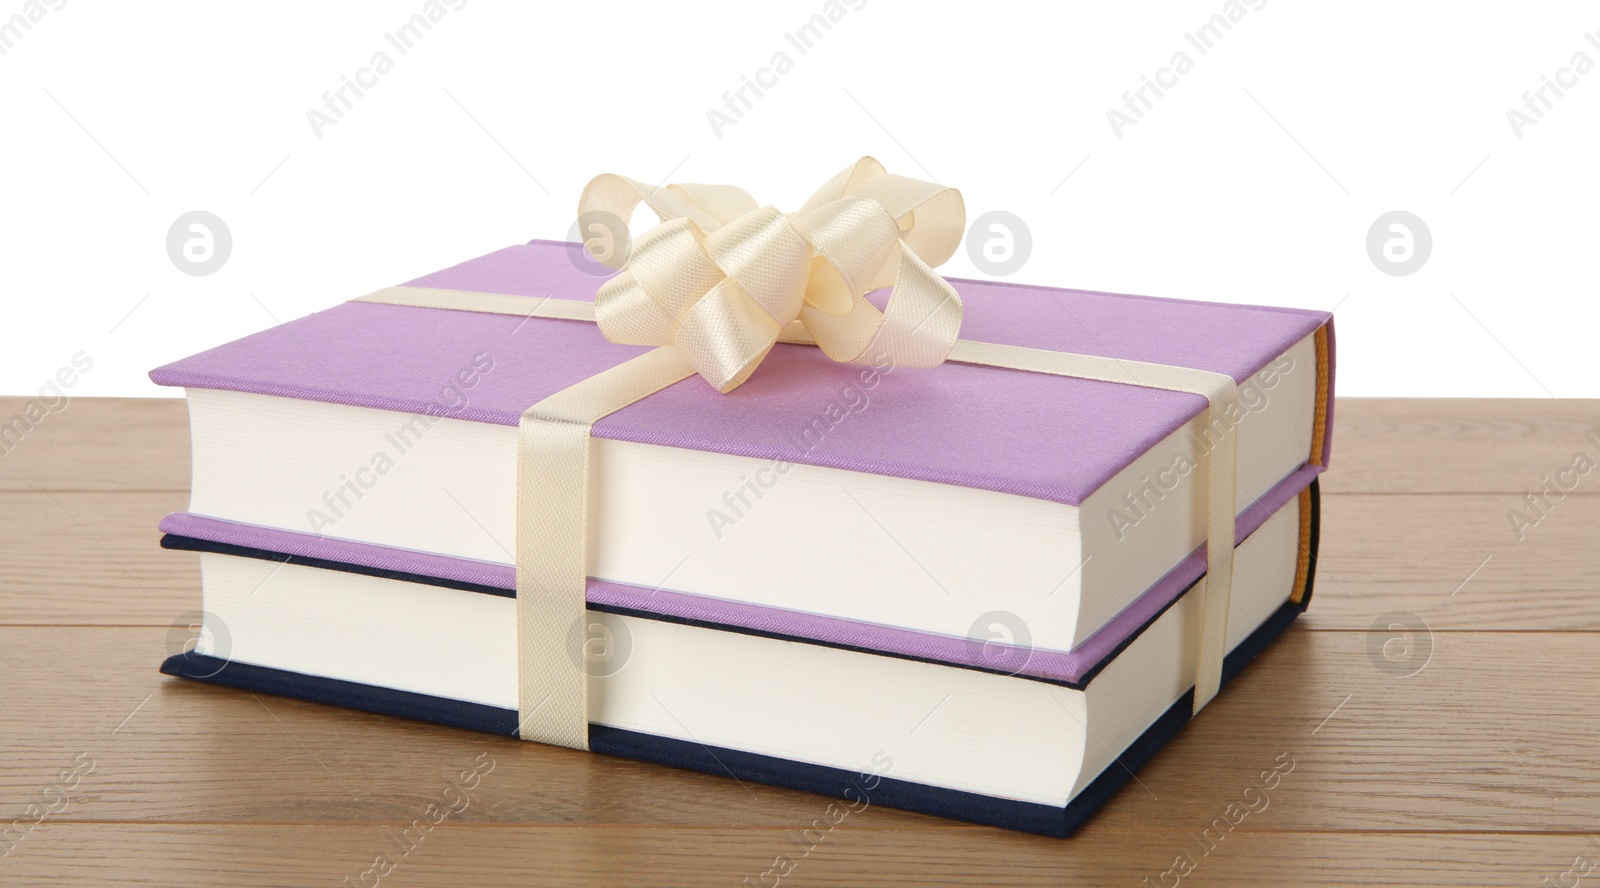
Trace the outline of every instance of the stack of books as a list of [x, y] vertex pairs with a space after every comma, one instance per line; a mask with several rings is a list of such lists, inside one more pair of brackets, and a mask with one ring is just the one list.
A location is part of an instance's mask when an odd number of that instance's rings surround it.
[[[954, 280], [965, 307], [961, 338], [1227, 373], [1239, 383], [1239, 407], [1212, 417], [1203, 395], [951, 362], [934, 369], [835, 364], [813, 346], [778, 344], [745, 386], [723, 396], [694, 376], [598, 421], [590, 449], [587, 618], [573, 628], [569, 656], [587, 674], [592, 751], [825, 793], [1036, 833], [1069, 835], [1190, 717], [1200, 637], [1199, 581], [1206, 570], [1206, 451], [1220, 434], [1238, 435], [1236, 552], [1226, 635], [1225, 682], [1301, 613], [1311, 597], [1318, 529], [1316, 478], [1328, 461], [1334, 346], [1328, 313]], [[200, 552], [206, 628], [201, 645], [164, 663], [168, 675], [517, 737], [516, 485], [518, 418], [539, 400], [645, 351], [607, 341], [591, 322], [352, 301], [165, 366], [151, 378], [186, 390], [193, 434], [193, 488], [189, 510], [163, 520], [164, 547]], [[403, 285], [590, 302], [602, 280], [571, 260], [574, 245], [537, 241], [493, 253]]]

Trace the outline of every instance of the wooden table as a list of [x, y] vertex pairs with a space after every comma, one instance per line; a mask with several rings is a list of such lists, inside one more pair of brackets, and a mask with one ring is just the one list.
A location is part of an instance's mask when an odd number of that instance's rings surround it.
[[[1525, 496], [1583, 454], [1600, 463], [1600, 401], [1342, 400], [1337, 407], [1333, 469], [1325, 478], [1323, 553], [1312, 610], [1163, 751], [1072, 841], [1048, 840], [875, 807], [852, 816], [781, 880], [783, 885], [895, 884], [1175, 885], [1174, 858], [1193, 861], [1181, 885], [1600, 885], [1600, 837], [1600, 494], [1600, 471], [1591, 472], [1519, 537], [1509, 514], [1527, 510]], [[24, 838], [0, 844], [0, 885], [304, 885], [356, 883], [378, 853], [396, 854], [394, 834], [440, 797], [452, 776], [486, 752], [496, 763], [463, 810], [436, 828], [382, 880], [383, 885], [756, 884], [775, 856], [797, 852], [789, 836], [822, 815], [825, 799], [785, 790], [169, 679], [156, 673], [173, 625], [201, 606], [195, 556], [158, 549], [158, 518], [186, 506], [188, 479], [186, 418], [181, 402], [79, 399], [32, 430], [0, 464], [0, 824], [52, 809]], [[1249, 816], [1207, 855], [1195, 837], [1285, 752], [1295, 763], [1262, 810]], [[20, 399], [0, 399], [0, 418], [20, 410]]]

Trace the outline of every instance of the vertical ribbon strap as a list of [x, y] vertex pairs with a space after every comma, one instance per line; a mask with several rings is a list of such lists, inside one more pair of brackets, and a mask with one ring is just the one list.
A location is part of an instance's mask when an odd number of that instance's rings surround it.
[[588, 463], [592, 424], [605, 416], [695, 374], [695, 370], [675, 347], [660, 347], [546, 397], [523, 413], [519, 424], [517, 462], [516, 552], [519, 736], [524, 739], [588, 751], [588, 676], [583, 651], [586, 620]]
[[1193, 712], [1197, 713], [1218, 694], [1227, 646], [1227, 625], [1233, 573], [1237, 455], [1237, 436], [1229, 423], [1216, 420], [1237, 409], [1238, 391], [1235, 381], [1225, 374], [1167, 365], [963, 340], [957, 342], [949, 356], [950, 361], [1201, 394], [1209, 400], [1207, 448], [1200, 456], [1207, 481], [1207, 574], [1195, 592], [1201, 599], [1201, 636], [1197, 659]]

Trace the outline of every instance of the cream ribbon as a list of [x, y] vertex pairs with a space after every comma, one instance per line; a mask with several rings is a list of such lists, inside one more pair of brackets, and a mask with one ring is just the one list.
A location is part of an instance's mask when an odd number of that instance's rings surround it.
[[[661, 218], [661, 223], [635, 240], [622, 273], [606, 281], [595, 297], [595, 316], [605, 337], [620, 344], [677, 346], [697, 372], [722, 394], [744, 383], [790, 323], [799, 320], [828, 357], [844, 363], [888, 359], [896, 367], [933, 367], [942, 363], [956, 339], [961, 320], [960, 295], [931, 268], [949, 259], [961, 241], [965, 218], [960, 192], [932, 183], [889, 174], [879, 162], [868, 156], [832, 177], [793, 215], [758, 205], [744, 190], [728, 185], [673, 184], [659, 189], [609, 173], [591, 180], [580, 198], [579, 219], [607, 213], [611, 227], [623, 226], [641, 200]], [[864, 295], [884, 287], [893, 287], [882, 313]]]
[[[580, 649], [586, 633], [588, 454], [592, 425], [605, 416], [698, 373], [724, 394], [745, 381], [776, 341], [816, 345], [836, 361], [894, 360], [895, 366], [928, 367], [949, 361], [1200, 394], [1209, 400], [1208, 420], [1237, 408], [1237, 384], [1227, 375], [1189, 368], [956, 339], [961, 313], [959, 295], [930, 269], [955, 251], [965, 220], [958, 192], [886, 173], [876, 161], [866, 157], [825, 184], [798, 213], [787, 216], [757, 205], [745, 192], [732, 186], [672, 185], [657, 190], [614, 174], [597, 177], [585, 190], [579, 214], [603, 209], [623, 220], [642, 199], [664, 219], [661, 225], [636, 240], [625, 271], [603, 285], [594, 303], [431, 288], [391, 287], [355, 301], [598, 323], [612, 341], [661, 346], [546, 398], [525, 411], [518, 426], [516, 579], [520, 734], [523, 739], [588, 750], [588, 676]], [[1236, 435], [1226, 422], [1208, 425], [1221, 433], [1202, 456], [1207, 493], [1207, 576], [1190, 594], [1200, 595], [1202, 616], [1193, 705], [1196, 714], [1218, 693], [1224, 661], [1235, 537]], [[863, 298], [866, 292], [892, 283], [894, 288], [883, 313]]]

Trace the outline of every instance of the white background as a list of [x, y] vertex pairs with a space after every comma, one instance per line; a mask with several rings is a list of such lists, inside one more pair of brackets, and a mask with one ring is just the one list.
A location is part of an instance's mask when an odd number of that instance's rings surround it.
[[[469, 3], [447, 15], [403, 57], [383, 40], [424, 3], [110, 3], [73, 0], [48, 12], [0, 58], [0, 393], [31, 394], [80, 350], [95, 361], [71, 395], [167, 395], [144, 377], [150, 367], [530, 237], [564, 238], [582, 184], [607, 170], [646, 180], [734, 182], [780, 208], [796, 208], [816, 185], [863, 153], [879, 157], [894, 171], [962, 188], [970, 215], [1008, 209], [1030, 225], [1035, 250], [1014, 281], [1181, 297], [1337, 309], [1341, 395], [1600, 397], [1590, 358], [1595, 336], [1599, 71], [1588, 73], [1517, 139], [1505, 113], [1581, 50], [1600, 63], [1584, 32], [1600, 32], [1600, 12], [1585, 4], [1267, 3], [1250, 11], [1204, 56], [1184, 40], [1224, 3], [933, 4], [868, 0], [802, 56], [785, 42], [823, 3]], [[215, 275], [189, 277], [167, 258], [166, 230], [182, 212], [213, 211], [232, 229], [233, 255]], [[1413, 211], [1432, 229], [1430, 260], [1409, 277], [1383, 275], [1366, 255], [1366, 231], [1381, 212]], [[705, 113], [782, 49], [796, 64], [738, 123], [715, 136]], [[1195, 65], [1119, 140], [1105, 113], [1183, 49]], [[381, 49], [396, 65], [319, 139], [305, 115]], [[982, 278], [962, 252], [942, 272]], [[22, 10], [19, 0], [0, 0], [0, 17]]]

